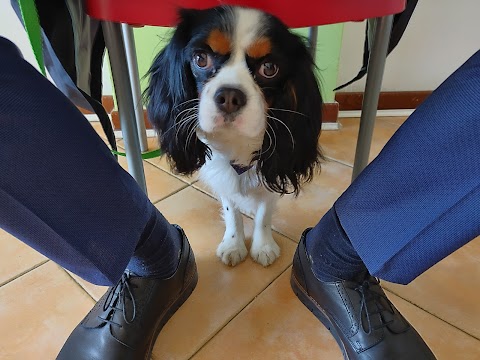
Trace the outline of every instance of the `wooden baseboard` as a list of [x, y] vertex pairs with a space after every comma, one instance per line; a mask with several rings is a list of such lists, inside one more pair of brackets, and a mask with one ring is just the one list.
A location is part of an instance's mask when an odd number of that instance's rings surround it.
[[[322, 115], [323, 119], [323, 123], [337, 123], [339, 111], [339, 105], [336, 101], [332, 103], [325, 103], [323, 107]], [[119, 117], [117, 109], [111, 112], [111, 117], [114, 130], [121, 130], [121, 126]], [[144, 117], [145, 125], [146, 129], [152, 129], [152, 126], [148, 120], [146, 111], [144, 108]]]
[[[121, 130], [121, 125], [118, 112], [117, 110], [113, 110], [111, 114], [111, 118], [114, 130]], [[152, 129], [152, 125], [151, 124], [147, 117], [147, 113], [145, 109], [144, 110], [144, 120], [146, 129]]]
[[[431, 91], [403, 91], [399, 92], [381, 92], [379, 100], [379, 110], [415, 109], [419, 105], [431, 94]], [[338, 115], [339, 111], [361, 110], [363, 99], [363, 92], [340, 92], [336, 94], [334, 102], [324, 104], [322, 115], [324, 123], [333, 123], [338, 121]], [[115, 130], [120, 130], [120, 123], [118, 117], [118, 111], [114, 109], [114, 101], [112, 95], [106, 95], [102, 97], [102, 103], [108, 114], [111, 114]], [[152, 127], [146, 119], [146, 114], [144, 111], [147, 129]], [[83, 114], [91, 114], [91, 112], [80, 108]]]
[[[378, 110], [384, 110], [409, 109], [414, 109], [424, 101], [431, 93], [431, 91], [402, 91], [398, 92], [382, 92], [380, 93]], [[335, 98], [338, 103], [340, 111], [361, 110], [363, 99], [363, 92], [337, 92]]]
[[323, 123], [337, 123], [338, 119], [339, 111], [339, 102], [335, 101], [330, 103], [325, 103], [323, 104], [322, 115], [322, 119]]

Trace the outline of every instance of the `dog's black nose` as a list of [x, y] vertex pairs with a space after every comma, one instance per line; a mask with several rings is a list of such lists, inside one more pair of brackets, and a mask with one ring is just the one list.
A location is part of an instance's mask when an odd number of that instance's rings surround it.
[[215, 92], [214, 100], [219, 110], [227, 114], [231, 114], [238, 111], [245, 105], [247, 100], [244, 92], [239, 89], [235, 88], [226, 87], [222, 87]]

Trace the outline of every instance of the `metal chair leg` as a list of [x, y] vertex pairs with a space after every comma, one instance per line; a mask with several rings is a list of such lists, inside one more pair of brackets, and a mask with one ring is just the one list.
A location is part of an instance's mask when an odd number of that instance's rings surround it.
[[314, 59], [315, 59], [317, 46], [318, 36], [318, 27], [310, 27], [309, 30], [309, 42], [310, 52], [313, 58]]
[[352, 182], [368, 164], [370, 149], [381, 87], [387, 54], [390, 37], [393, 21], [393, 15], [389, 15], [381, 18], [376, 18], [376, 24], [374, 40], [369, 60], [366, 83], [357, 144], [352, 178]]
[[127, 24], [122, 24], [122, 33], [124, 41], [131, 85], [133, 99], [135, 104], [135, 109], [137, 128], [141, 151], [144, 152], [148, 150], [147, 138], [145, 125], [140, 83], [136, 51], [134, 37], [132, 28]]
[[135, 104], [132, 96], [131, 87], [126, 56], [125, 47], [122, 36], [122, 31], [121, 24], [105, 21], [102, 24], [106, 46], [109, 52], [109, 56], [111, 64], [112, 74], [117, 101], [120, 121], [121, 123], [127, 158], [128, 171], [137, 182], [142, 189], [146, 192], [146, 184], [137, 129], [135, 114]]

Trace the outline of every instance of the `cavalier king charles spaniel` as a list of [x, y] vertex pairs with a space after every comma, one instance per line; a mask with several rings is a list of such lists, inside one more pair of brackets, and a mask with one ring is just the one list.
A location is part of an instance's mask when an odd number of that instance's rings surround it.
[[241, 212], [254, 215], [254, 227], [250, 252], [253, 259], [264, 266], [272, 264], [280, 254], [280, 249], [271, 234], [272, 213], [279, 196], [289, 193], [298, 194], [303, 183], [310, 181], [319, 167], [322, 157], [318, 142], [321, 126], [321, 113], [322, 101], [311, 55], [303, 39], [293, 34], [278, 18], [257, 10], [239, 7], [224, 6], [205, 10], [180, 10], [180, 21], [169, 44], [157, 56], [149, 72], [150, 82], [146, 94], [148, 116], [158, 133], [161, 147], [174, 170], [180, 174], [189, 175], [199, 169], [199, 177], [221, 200], [226, 228], [223, 239], [216, 251], [223, 263], [233, 266], [245, 260], [247, 252]]

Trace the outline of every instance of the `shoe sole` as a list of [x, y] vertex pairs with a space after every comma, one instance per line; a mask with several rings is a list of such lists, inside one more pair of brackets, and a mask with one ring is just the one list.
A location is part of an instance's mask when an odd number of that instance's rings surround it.
[[313, 314], [331, 333], [339, 346], [345, 360], [349, 360], [350, 359], [345, 349], [345, 347], [336, 330], [332, 322], [324, 311], [316, 301], [311, 297], [310, 297], [306, 291], [300, 284], [296, 278], [294, 272], [292, 271], [290, 282], [292, 289], [297, 297]]
[[195, 266], [194, 273], [188, 281], [187, 285], [179, 295], [177, 298], [165, 312], [164, 316], [161, 319], [155, 331], [150, 343], [149, 350], [145, 359], [146, 360], [152, 359], [151, 357], [155, 342], [160, 332], [165, 325], [180, 307], [183, 305], [193, 292], [198, 282], [198, 274], [196, 264]]

